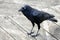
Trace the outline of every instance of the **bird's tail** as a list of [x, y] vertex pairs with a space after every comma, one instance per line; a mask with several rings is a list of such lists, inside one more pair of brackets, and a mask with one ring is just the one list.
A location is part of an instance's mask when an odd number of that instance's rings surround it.
[[55, 22], [59, 22], [54, 18], [50, 18], [49, 20]]

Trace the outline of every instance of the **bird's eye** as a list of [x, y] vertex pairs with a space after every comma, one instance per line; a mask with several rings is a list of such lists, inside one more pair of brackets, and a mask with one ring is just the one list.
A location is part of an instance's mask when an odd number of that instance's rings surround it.
[[23, 9], [26, 9], [26, 7], [23, 7]]

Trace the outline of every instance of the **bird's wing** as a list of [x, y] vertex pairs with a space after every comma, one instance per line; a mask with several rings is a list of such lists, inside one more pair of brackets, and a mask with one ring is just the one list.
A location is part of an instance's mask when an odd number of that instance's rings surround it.
[[33, 11], [32, 15], [35, 16], [40, 15], [41, 17], [42, 13], [41, 15], [40, 12], [36, 10], [34, 11]]
[[43, 20], [43, 14], [38, 11], [35, 11], [31, 14], [33, 14], [33, 19], [34, 17], [35, 21], [39, 22]]
[[49, 14], [45, 12], [44, 15], [43, 13], [44, 18], [49, 19], [55, 17], [54, 15], [50, 14]]
[[54, 15], [46, 13], [47, 12], [40, 11], [37, 11], [33, 12], [33, 17], [40, 20], [46, 20], [50, 18], [53, 18], [54, 16]]

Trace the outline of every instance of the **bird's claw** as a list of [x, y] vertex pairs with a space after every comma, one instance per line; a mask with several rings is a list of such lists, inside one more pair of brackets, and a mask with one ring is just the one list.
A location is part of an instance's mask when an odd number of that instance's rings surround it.
[[35, 34], [37, 35], [31, 35], [32, 37], [36, 37], [40, 34]]
[[33, 34], [35, 32], [30, 32], [32, 33], [26, 33], [29, 35]]

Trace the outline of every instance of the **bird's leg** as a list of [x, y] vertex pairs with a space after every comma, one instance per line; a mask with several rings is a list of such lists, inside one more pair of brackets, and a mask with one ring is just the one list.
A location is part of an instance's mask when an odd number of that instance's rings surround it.
[[40, 29], [40, 25], [38, 23], [38, 30], [36, 34], [37, 35], [32, 35], [32, 37], [35, 37], [39, 35], [38, 33]]
[[40, 29], [40, 24], [38, 24], [38, 30], [36, 34], [36, 36], [40, 35], [38, 33]]
[[32, 24], [33, 26], [30, 33], [27, 34], [30, 35], [34, 33], [35, 32], [32, 32], [33, 29], [35, 24], [33, 22]]
[[40, 29], [39, 28], [36, 34], [36, 36], [40, 35], [38, 33]]
[[33, 26], [30, 33], [35, 33], [33, 32], [32, 31], [34, 27]]

